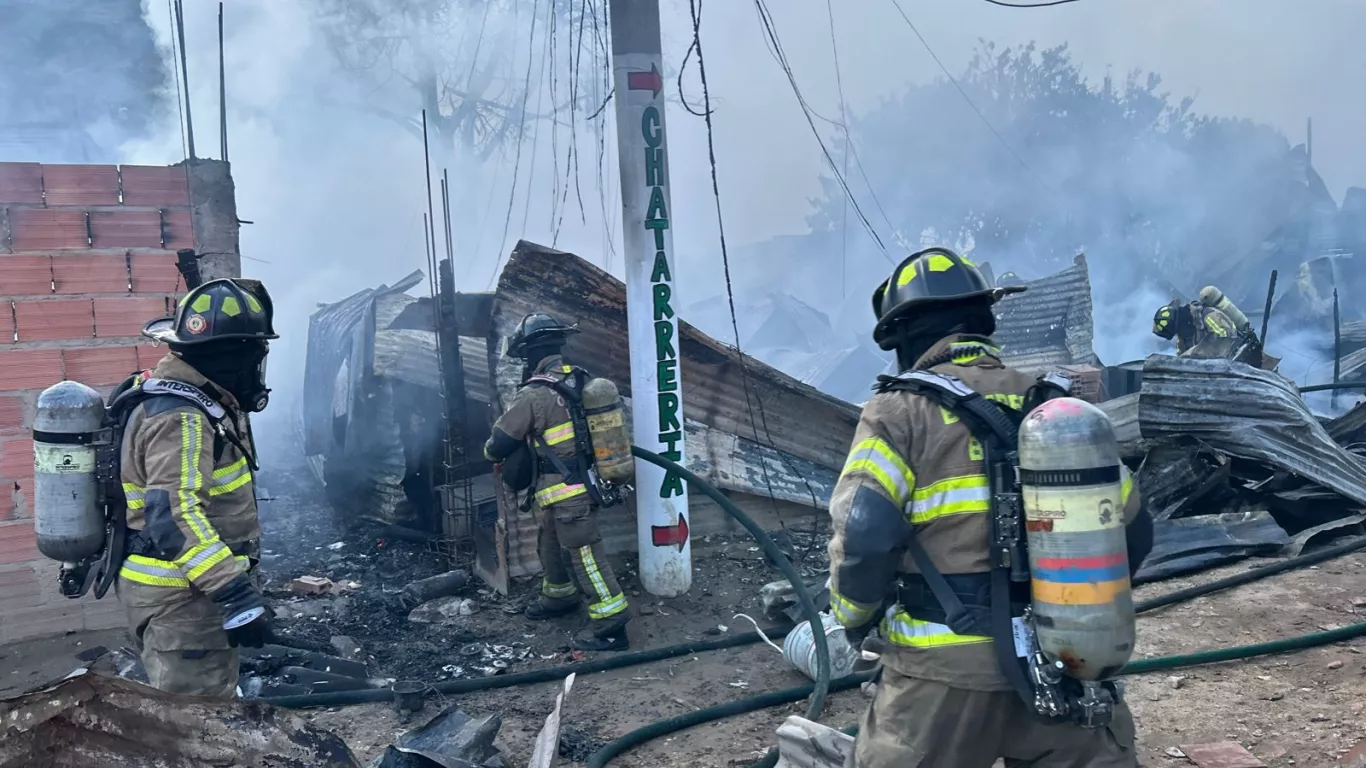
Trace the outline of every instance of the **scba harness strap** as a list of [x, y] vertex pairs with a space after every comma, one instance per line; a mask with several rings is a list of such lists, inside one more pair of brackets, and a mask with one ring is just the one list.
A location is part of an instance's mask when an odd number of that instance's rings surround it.
[[547, 374], [539, 374], [531, 377], [526, 381], [526, 386], [548, 386], [562, 398], [570, 417], [574, 432], [575, 457], [574, 466], [570, 467], [546, 444], [541, 435], [532, 436], [536, 454], [548, 461], [566, 480], [583, 484], [593, 504], [601, 508], [614, 506], [624, 501], [622, 494], [613, 492], [598, 476], [595, 466], [595, 452], [585, 409], [583, 405], [583, 391], [591, 376], [586, 370], [577, 366], [565, 366], [569, 369], [567, 375], [563, 377]]
[[[957, 416], [982, 446], [991, 496], [989, 519], [990, 537], [989, 608], [968, 607], [912, 532], [906, 547], [944, 616], [946, 625], [957, 634], [990, 636], [1003, 674], [1027, 705], [1037, 709], [1038, 693], [1018, 650], [1014, 621], [1019, 614], [1019, 602], [1012, 600], [1012, 584], [1028, 584], [1030, 577], [1023, 528], [1023, 505], [1017, 477], [1018, 459], [1018, 429], [1024, 414], [1045, 400], [1069, 395], [1072, 382], [1060, 374], [1047, 374], [1026, 392], [1023, 413], [1008, 409], [980, 394], [952, 375], [917, 369], [894, 376], [880, 376], [875, 390], [880, 393], [899, 391], [923, 396]], [[915, 607], [903, 605], [908, 611]]]

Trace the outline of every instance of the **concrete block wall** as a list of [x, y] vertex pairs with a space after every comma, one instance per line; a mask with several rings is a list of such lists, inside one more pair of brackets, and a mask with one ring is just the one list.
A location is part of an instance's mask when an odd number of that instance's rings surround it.
[[139, 335], [146, 321], [172, 313], [184, 286], [175, 266], [177, 248], [193, 248], [206, 255], [200, 265], [207, 279], [239, 274], [238, 222], [227, 163], [199, 159], [170, 167], [51, 165], [0, 162], [0, 643], [76, 630], [109, 628], [123, 624], [123, 615], [112, 593], [102, 600], [67, 600], [56, 591], [57, 564], [38, 555], [33, 534], [33, 449], [30, 431], [38, 392], [63, 379], [79, 380], [106, 394], [130, 373], [151, 367], [166, 352]]

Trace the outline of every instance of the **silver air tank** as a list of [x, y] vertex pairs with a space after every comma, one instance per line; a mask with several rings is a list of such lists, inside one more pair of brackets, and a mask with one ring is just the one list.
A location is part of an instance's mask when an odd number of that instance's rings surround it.
[[35, 528], [38, 549], [45, 557], [73, 564], [98, 553], [104, 544], [105, 531], [104, 516], [99, 503], [96, 450], [92, 443], [104, 425], [106, 405], [97, 391], [78, 382], [64, 381], [46, 389], [39, 395], [33, 428], [35, 469], [34, 484]]
[[1218, 287], [1211, 285], [1203, 287], [1199, 294], [1200, 302], [1206, 306], [1217, 309], [1223, 312], [1232, 320], [1239, 331], [1246, 332], [1250, 331], [1252, 327], [1248, 318]]
[[1028, 414], [1019, 430], [1019, 457], [1032, 585], [1032, 610], [1039, 647], [1050, 660], [1063, 662], [1068, 675], [1083, 681], [1098, 681], [1113, 676], [1131, 658], [1135, 639], [1135, 620], [1129, 574], [1122, 492], [1125, 476], [1113, 427], [1107, 415], [1094, 405], [1075, 398], [1058, 398], [1046, 402]]

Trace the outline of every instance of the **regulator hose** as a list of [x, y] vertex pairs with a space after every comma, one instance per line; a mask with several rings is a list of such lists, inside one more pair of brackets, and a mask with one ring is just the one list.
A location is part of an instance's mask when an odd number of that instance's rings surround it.
[[[792, 702], [813, 693], [806, 717], [814, 722], [821, 713], [830, 683], [830, 658], [825, 633], [814, 628], [823, 626], [818, 610], [800, 575], [762, 528], [722, 493], [677, 463], [634, 445], [631, 449], [637, 457], [677, 474], [716, 503], [747, 530], [792, 585], [804, 614], [811, 623], [818, 668], [816, 684]], [[751, 632], [724, 638], [614, 655], [589, 661], [514, 674], [474, 679], [453, 680], [435, 684], [429, 690], [449, 695], [562, 680], [570, 674], [583, 675], [658, 661], [694, 653], [738, 647], [761, 641], [759, 633]], [[263, 698], [259, 701], [286, 708], [336, 707], [392, 700], [393, 693], [382, 688]], [[768, 632], [770, 637], [782, 637], [789, 629]]]

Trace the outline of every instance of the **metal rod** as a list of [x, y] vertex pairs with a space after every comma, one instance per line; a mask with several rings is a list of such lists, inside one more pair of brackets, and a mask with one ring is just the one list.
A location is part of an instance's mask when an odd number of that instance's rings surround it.
[[1366, 382], [1359, 382], [1346, 382], [1314, 385], [1298, 388], [1299, 393], [1308, 393], [1322, 391], [1332, 391], [1346, 389], [1359, 389], [1366, 390]]
[[220, 131], [221, 157], [224, 162], [229, 160], [226, 108], [225, 56], [224, 49], [224, 14], [223, 3], [219, 2], [218, 14], [219, 76], [220, 96], [219, 102], [220, 114]]
[[177, 33], [180, 45], [180, 63], [185, 94], [185, 115], [188, 150], [190, 159], [195, 159], [196, 157], [191, 109], [190, 86], [188, 79], [188, 70], [183, 19], [183, 9], [181, 0], [176, 0], [174, 6], [176, 21]]
[[[1334, 358], [1333, 381], [1335, 385], [1340, 384], [1341, 366], [1341, 328], [1338, 290], [1334, 286], [1333, 297], [1334, 345]], [[1330, 398], [1330, 408], [1336, 408], [1337, 391], [1335, 388]]]
[[443, 197], [445, 224], [445, 231], [447, 247], [447, 258], [453, 262], [454, 251], [453, 246], [453, 239], [452, 220], [449, 193], [448, 169], [443, 169], [443, 188], [445, 191]]
[[431, 174], [427, 119], [427, 112], [425, 107], [422, 111], [423, 140], [424, 152], [424, 166], [426, 177], [426, 193], [428, 206], [426, 225], [430, 243], [428, 261], [429, 284], [434, 301], [438, 295], [436, 277], [436, 241], [434, 227], [434, 209], [431, 184]]
[[1272, 270], [1270, 278], [1266, 301], [1262, 320], [1261, 337], [1262, 348], [1266, 350], [1268, 325], [1271, 314], [1278, 274], [1277, 270]]

